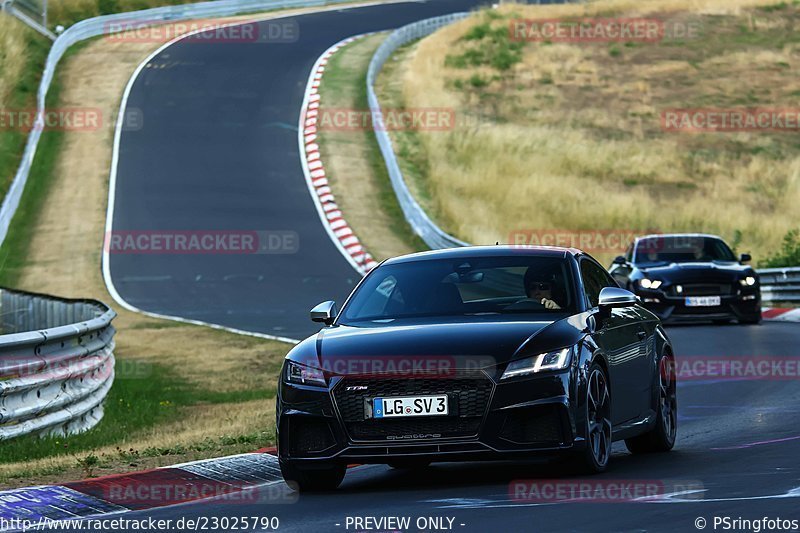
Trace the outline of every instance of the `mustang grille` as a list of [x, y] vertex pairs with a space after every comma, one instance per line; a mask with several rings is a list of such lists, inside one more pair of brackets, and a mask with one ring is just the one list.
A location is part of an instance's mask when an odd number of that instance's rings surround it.
[[707, 296], [728, 295], [732, 293], [733, 289], [732, 285], [728, 284], [682, 284], [683, 292], [679, 294], [676, 290], [674, 285], [671, 290], [671, 295], [676, 296]]

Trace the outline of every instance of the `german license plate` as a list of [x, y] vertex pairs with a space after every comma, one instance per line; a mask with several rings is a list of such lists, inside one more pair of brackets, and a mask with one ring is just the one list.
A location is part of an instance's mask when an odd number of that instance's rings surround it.
[[708, 296], [704, 297], [685, 297], [685, 303], [687, 307], [700, 307], [717, 306], [721, 305], [721, 300], [720, 296]]
[[445, 395], [432, 396], [396, 397], [382, 398], [378, 397], [373, 399], [373, 418], [402, 417], [427, 416], [448, 415], [448, 397]]

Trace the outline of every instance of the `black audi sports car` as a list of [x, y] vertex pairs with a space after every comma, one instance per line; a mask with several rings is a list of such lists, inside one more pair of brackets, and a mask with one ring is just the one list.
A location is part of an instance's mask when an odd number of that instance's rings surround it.
[[562, 248], [491, 246], [427, 252], [389, 259], [371, 271], [358, 285], [337, 314], [334, 302], [324, 302], [311, 311], [311, 319], [326, 324], [319, 332], [296, 345], [286, 357], [280, 376], [277, 405], [278, 457], [284, 478], [300, 490], [334, 489], [343, 480], [347, 463], [385, 463], [398, 468], [418, 468], [437, 461], [526, 458], [536, 454], [566, 454], [592, 473], [606, 470], [612, 441], [624, 439], [631, 452], [670, 451], [676, 436], [677, 411], [673, 348], [656, 315], [643, 308], [632, 293], [619, 287], [602, 266], [582, 251]]
[[629, 246], [625, 256], [617, 257], [609, 270], [619, 285], [638, 295], [644, 306], [656, 314], [664, 321], [711, 321], [722, 323], [735, 319], [744, 324], [755, 324], [761, 322], [761, 301], [759, 277], [755, 270], [746, 264], [752, 258], [746, 253], [737, 258], [731, 249], [720, 237], [704, 234], [664, 234], [639, 237]]

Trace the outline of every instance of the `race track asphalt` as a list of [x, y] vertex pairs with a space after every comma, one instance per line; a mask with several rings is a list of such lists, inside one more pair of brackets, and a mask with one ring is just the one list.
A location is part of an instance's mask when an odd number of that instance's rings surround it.
[[[452, 517], [455, 531], [473, 532], [502, 531], [697, 531], [695, 520], [700, 517], [708, 521], [706, 529], [713, 530], [713, 517], [736, 519], [800, 519], [800, 385], [796, 379], [684, 381], [679, 387], [679, 428], [677, 444], [671, 453], [640, 456], [630, 455], [621, 443], [616, 444], [608, 472], [588, 478], [562, 464], [535, 460], [519, 463], [440, 463], [418, 472], [397, 471], [382, 465], [364, 465], [350, 469], [341, 487], [335, 493], [301, 494], [295, 502], [273, 487], [263, 487], [259, 504], [220, 500], [127, 514], [126, 518], [172, 519], [208, 517], [275, 516], [280, 519], [280, 531], [308, 532], [364, 531], [364, 528], [346, 527], [348, 517], [387, 516], [411, 517], [412, 524], [424, 517]], [[760, 326], [689, 326], [668, 328], [680, 364], [731, 356], [769, 356], [797, 363], [800, 351], [795, 341], [799, 329], [795, 324], [767, 323]], [[518, 480], [533, 480], [544, 490], [544, 482], [571, 483], [592, 483], [592, 489], [607, 490], [608, 502], [519, 501], [509, 496], [510, 484]], [[622, 502], [614, 498], [614, 481], [640, 488], [654, 487], [659, 496], [683, 488], [688, 492], [650, 502]]]
[[[439, 0], [367, 7], [292, 17], [299, 38], [287, 37], [272, 43], [186, 40], [175, 43], [153, 58], [134, 80], [127, 103], [128, 116], [137, 117], [121, 132], [111, 233], [123, 237], [149, 235], [249, 235], [254, 232], [296, 236], [290, 243], [266, 254], [227, 253], [215, 244], [210, 254], [159, 253], [148, 244], [140, 248], [110, 247], [109, 271], [117, 292], [127, 303], [141, 310], [300, 340], [315, 331], [307, 310], [328, 298], [341, 303], [361, 277], [343, 257], [322, 226], [305, 181], [299, 157], [297, 126], [307, 80], [315, 60], [331, 45], [352, 35], [389, 29], [424, 18], [465, 10], [482, 2], [458, 0]], [[263, 22], [259, 34], [268, 35], [270, 22]]]

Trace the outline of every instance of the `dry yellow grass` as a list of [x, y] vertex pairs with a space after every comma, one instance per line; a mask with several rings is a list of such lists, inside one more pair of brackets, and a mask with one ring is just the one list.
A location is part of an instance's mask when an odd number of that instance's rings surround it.
[[[493, 21], [483, 12], [423, 39], [408, 56], [406, 68], [394, 69], [403, 87], [403, 104], [408, 107], [455, 107], [461, 125], [452, 132], [418, 131], [418, 151], [426, 157], [425, 186], [433, 204], [431, 210], [443, 227], [468, 241], [481, 244], [507, 241], [511, 233], [519, 229], [709, 231], [732, 239], [738, 230], [742, 233], [741, 251], [752, 251], [758, 260], [779, 247], [782, 236], [800, 220], [800, 155], [797, 134], [755, 132], [690, 134], [661, 131], [660, 111], [678, 107], [795, 107], [800, 90], [800, 40], [793, 29], [800, 17], [798, 2], [779, 8], [758, 9], [754, 6], [775, 6], [775, 0], [677, 0], [665, 1], [601, 0], [593, 3], [545, 6], [504, 5], [494, 13], [500, 17]], [[462, 69], [445, 63], [471, 47], [464, 37], [471, 28], [488, 22], [492, 28], [508, 28], [509, 20], [597, 16], [653, 16], [700, 25], [698, 39], [650, 44], [526, 43], [521, 50], [521, 60], [504, 73], [486, 64]], [[485, 87], [471, 87], [472, 76], [478, 76]], [[606, 262], [616, 253], [597, 253]]]
[[28, 59], [28, 51], [26, 47], [26, 28], [21, 22], [14, 18], [5, 14], [0, 14], [0, 108], [6, 109], [9, 105], [9, 99], [25, 68], [25, 64]]

